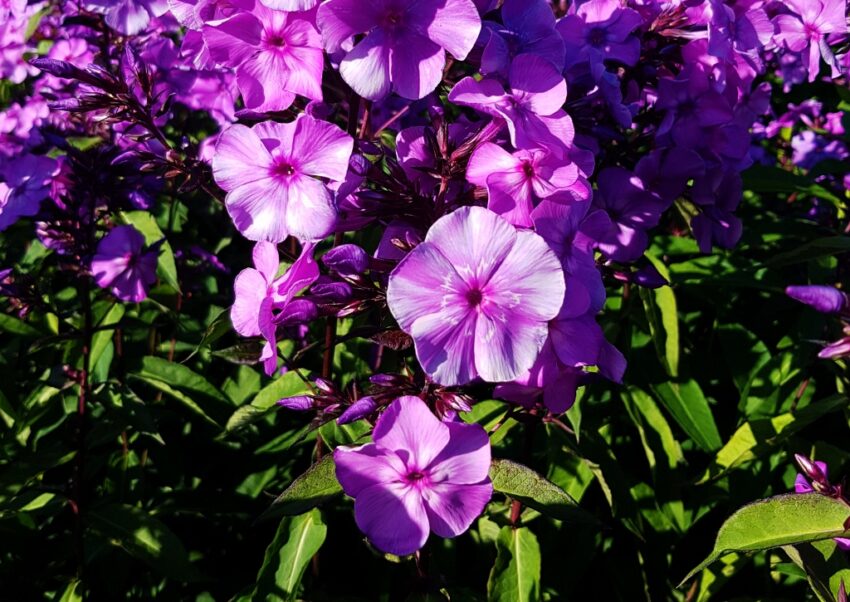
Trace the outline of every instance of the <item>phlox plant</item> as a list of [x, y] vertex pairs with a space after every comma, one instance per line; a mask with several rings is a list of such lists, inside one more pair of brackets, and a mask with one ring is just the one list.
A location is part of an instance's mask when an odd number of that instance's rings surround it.
[[15, 600], [651, 600], [846, 600], [850, 579], [850, 498], [842, 477], [850, 462], [849, 284], [850, 35], [846, 0], [0, 0], [0, 341], [0, 597]]

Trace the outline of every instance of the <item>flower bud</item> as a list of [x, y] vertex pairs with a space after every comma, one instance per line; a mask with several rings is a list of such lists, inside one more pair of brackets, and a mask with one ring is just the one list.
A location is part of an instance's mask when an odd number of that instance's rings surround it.
[[372, 413], [377, 409], [378, 403], [373, 397], [368, 396], [360, 399], [351, 404], [337, 419], [337, 424], [342, 425], [350, 423], [365, 417]]
[[802, 285], [800, 286], [788, 286], [785, 291], [788, 296], [809, 306], [822, 313], [835, 314], [845, 311], [848, 307], [848, 298], [846, 294], [831, 286], [813, 285]]
[[283, 398], [275, 402], [279, 405], [288, 409], [296, 411], [306, 411], [312, 409], [314, 405], [313, 397], [307, 396], [294, 396], [292, 397]]
[[322, 256], [322, 262], [329, 268], [344, 276], [352, 276], [361, 274], [367, 270], [369, 265], [369, 257], [365, 251], [359, 246], [352, 244], [344, 244], [330, 250]]

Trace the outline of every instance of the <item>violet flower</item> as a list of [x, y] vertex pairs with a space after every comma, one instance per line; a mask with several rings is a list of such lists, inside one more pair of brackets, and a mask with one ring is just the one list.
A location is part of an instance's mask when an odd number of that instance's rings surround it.
[[333, 231], [336, 219], [336, 212], [331, 192], [319, 178], [340, 182], [345, 179], [354, 140], [337, 126], [303, 114], [292, 123], [261, 122], [251, 128], [241, 125], [233, 125], [221, 134], [212, 162], [213, 174], [218, 184], [228, 192], [225, 201], [227, 209], [237, 228], [247, 238], [257, 241], [282, 242], [289, 234], [303, 241], [321, 239]]
[[339, 51], [345, 42], [358, 34], [365, 33], [365, 37], [357, 42], [343, 57], [339, 66], [341, 76], [358, 95], [371, 100], [382, 100], [392, 90], [407, 99], [420, 99], [434, 90], [442, 79], [446, 50], [459, 60], [465, 59], [478, 37], [482, 22], [472, 0], [329, 0], [318, 8], [317, 19], [327, 52]]
[[847, 311], [850, 306], [850, 299], [847, 294], [831, 286], [815, 285], [799, 285], [786, 287], [785, 291], [788, 296], [813, 308], [817, 311], [828, 314], [839, 314]]
[[96, 252], [91, 262], [91, 272], [98, 286], [109, 290], [119, 299], [130, 302], [140, 302], [146, 298], [151, 285], [156, 281], [156, 271], [159, 249], [157, 245], [144, 249], [145, 240], [140, 232], [130, 225], [114, 227], [110, 232], [99, 241]]
[[456, 84], [448, 95], [448, 100], [453, 103], [470, 107], [503, 121], [507, 124], [512, 144], [518, 148], [543, 147], [560, 156], [565, 155], [569, 149], [565, 141], [572, 141], [575, 133], [572, 121], [562, 108], [567, 96], [567, 85], [559, 71], [547, 60], [532, 54], [524, 54], [515, 58], [510, 67], [508, 81], [511, 91], [507, 93], [498, 80], [486, 78], [479, 81], [472, 77], [466, 77]]
[[[815, 461], [813, 462], [804, 456], [797, 454], [796, 458], [801, 467], [808, 467], [807, 474], [798, 473], [795, 480], [795, 493], [810, 493], [816, 491], [827, 494], [833, 489], [828, 480], [828, 467], [826, 463], [821, 461]], [[850, 551], [850, 538], [833, 538], [838, 548], [844, 551]]]
[[169, 11], [167, 0], [85, 0], [88, 7], [104, 14], [106, 23], [113, 29], [125, 35], [134, 35], [138, 34], [147, 28], [151, 20], [161, 16]]
[[0, 172], [0, 185], [0, 231], [4, 230], [16, 222], [22, 217], [33, 216], [38, 213], [41, 201], [48, 197], [53, 179], [59, 173], [60, 167], [58, 162], [54, 159], [27, 153], [14, 159], [1, 167]]
[[493, 143], [487, 142], [478, 146], [470, 158], [466, 174], [467, 180], [474, 184], [488, 188], [488, 209], [498, 214], [517, 227], [532, 227], [531, 211], [540, 199], [549, 198], [558, 202], [568, 202], [590, 198], [592, 191], [583, 173], [576, 164], [555, 156], [542, 149], [520, 150], [512, 154]]
[[280, 263], [276, 245], [262, 241], [256, 244], [253, 253], [254, 268], [243, 269], [237, 276], [234, 282], [235, 299], [230, 314], [234, 329], [243, 336], [255, 336], [262, 335], [266, 340], [260, 358], [268, 375], [273, 374], [277, 366], [276, 333], [281, 314], [285, 311], [297, 293], [312, 284], [319, 276], [318, 266], [313, 258], [314, 245], [310, 244], [305, 245], [300, 256], [281, 277], [276, 278]]
[[785, 4], [797, 13], [797, 16], [790, 14], [781, 14], [774, 18], [777, 31], [775, 40], [793, 52], [807, 52], [806, 62], [809, 82], [814, 81], [819, 73], [821, 56], [830, 65], [833, 78], [840, 76], [839, 66], [827, 43], [827, 37], [831, 34], [843, 34], [847, 32], [846, 13], [846, 4], [844, 0], [785, 0]]
[[564, 278], [560, 263], [543, 239], [529, 231], [519, 231], [493, 212], [479, 207], [463, 207], [435, 222], [422, 242], [407, 255], [390, 275], [387, 294], [389, 308], [403, 330], [412, 336], [420, 364], [435, 381], [444, 385], [460, 385], [479, 377], [492, 383], [512, 380], [533, 364], [546, 338], [547, 322], [558, 314], [564, 295]]
[[320, 35], [315, 26], [314, 17], [311, 13], [289, 13], [269, 8], [257, 2], [251, 9], [237, 12], [226, 18], [208, 22], [203, 29], [203, 37], [214, 63], [235, 69], [238, 87], [247, 109], [260, 112], [279, 111], [288, 109], [298, 94], [317, 101], [322, 99], [321, 83], [324, 60]]
[[506, 0], [501, 7], [501, 24], [489, 21], [484, 22], [481, 37], [484, 41], [484, 47], [481, 58], [481, 72], [485, 74], [496, 74], [507, 77], [509, 65], [516, 56], [527, 53], [539, 56], [547, 60], [559, 70], [563, 67], [565, 56], [564, 42], [555, 28], [555, 18], [550, 3], [545, 0]]
[[492, 495], [493, 487], [488, 475], [491, 461], [489, 437], [480, 425], [457, 422], [441, 422], [418, 397], [402, 396], [392, 403], [379, 418], [373, 432], [374, 442], [357, 447], [339, 446], [334, 451], [336, 475], [346, 494], [355, 498], [354, 510], [356, 523], [375, 547], [385, 552], [402, 556], [412, 554], [424, 545], [432, 531], [441, 537], [450, 538], [462, 534], [481, 513]]

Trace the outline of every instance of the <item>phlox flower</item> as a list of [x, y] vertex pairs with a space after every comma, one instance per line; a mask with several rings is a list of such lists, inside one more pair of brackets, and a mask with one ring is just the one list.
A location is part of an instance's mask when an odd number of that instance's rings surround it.
[[38, 213], [41, 201], [48, 197], [53, 179], [59, 172], [59, 163], [54, 159], [27, 153], [13, 159], [0, 167], [0, 186], [0, 231], [4, 230], [16, 222], [22, 217], [33, 216]]
[[277, 366], [276, 336], [277, 324], [281, 316], [296, 294], [310, 285], [319, 277], [318, 267], [313, 257], [314, 244], [305, 245], [300, 256], [281, 277], [276, 277], [280, 266], [279, 256], [276, 246], [270, 242], [261, 241], [256, 244], [253, 253], [254, 268], [243, 269], [237, 276], [234, 282], [235, 299], [230, 314], [234, 329], [243, 336], [263, 336], [266, 341], [260, 358], [268, 375], [273, 374]]
[[418, 397], [404, 396], [395, 400], [380, 416], [373, 431], [374, 442], [357, 447], [338, 446], [334, 451], [336, 475], [346, 494], [355, 498], [354, 512], [357, 525], [379, 550], [398, 555], [412, 554], [424, 545], [431, 531], [442, 537], [451, 538], [465, 532], [476, 517], [480, 515], [492, 495], [493, 487], [488, 475], [491, 461], [489, 438], [481, 425], [458, 422], [441, 422]]
[[819, 73], [821, 56], [830, 65], [833, 78], [841, 74], [839, 66], [827, 43], [827, 37], [831, 34], [843, 34], [847, 32], [846, 13], [846, 4], [844, 0], [784, 0], [785, 4], [799, 15], [781, 14], [773, 19], [777, 30], [775, 40], [793, 52], [807, 52], [806, 62], [809, 82], [814, 81]]
[[140, 302], [146, 298], [151, 285], [156, 281], [156, 269], [159, 250], [157, 245], [144, 249], [145, 240], [141, 233], [132, 226], [126, 225], [114, 228], [99, 241], [96, 252], [91, 262], [91, 272], [98, 286], [108, 289], [119, 299], [130, 302]]
[[481, 21], [475, 6], [471, 0], [329, 0], [318, 8], [317, 19], [327, 52], [336, 52], [355, 35], [365, 33], [365, 37], [354, 45], [343, 57], [339, 66], [341, 76], [357, 94], [367, 99], [380, 100], [393, 91], [407, 99], [420, 99], [435, 89], [441, 80], [445, 63], [445, 50], [459, 60], [464, 60], [476, 41], [481, 28]]
[[337, 126], [304, 114], [291, 123], [261, 122], [250, 128], [239, 124], [231, 126], [221, 134], [212, 160], [213, 174], [217, 183], [228, 192], [225, 201], [226, 207], [238, 230], [247, 238], [257, 241], [282, 242], [289, 234], [303, 241], [320, 239], [332, 232], [336, 221], [336, 211], [331, 192], [321, 178], [337, 182], [344, 181], [354, 140]]
[[533, 364], [546, 338], [548, 321], [556, 316], [563, 300], [565, 287], [560, 262], [541, 237], [531, 231], [519, 231], [492, 211], [478, 207], [463, 207], [441, 218], [431, 226], [424, 240], [405, 257], [390, 275], [387, 294], [389, 308], [403, 330], [412, 336], [419, 361], [425, 372], [442, 385], [460, 385], [479, 377], [491, 382], [510, 381]]
[[[798, 473], [795, 480], [795, 493], [810, 493], [816, 490], [811, 482], [804, 474]], [[828, 484], [828, 467], [826, 463], [821, 461], [813, 461], [806, 459], [809, 464], [813, 464], [814, 468], [822, 479], [822, 484]], [[850, 551], [850, 538], [833, 538], [838, 548], [844, 551]]]
[[314, 100], [322, 100], [321, 82], [324, 59], [320, 35], [315, 26], [314, 13], [289, 13], [269, 8], [265, 5], [257, 3], [249, 10], [239, 10], [226, 18], [207, 22], [203, 29], [203, 38], [212, 59], [216, 64], [235, 69], [238, 87], [247, 109], [260, 112], [286, 110], [298, 94]]
[[138, 34], [147, 28], [151, 20], [161, 16], [169, 11], [167, 0], [86, 0], [88, 7], [104, 14], [106, 23], [112, 28], [120, 33], [127, 35], [134, 35]]

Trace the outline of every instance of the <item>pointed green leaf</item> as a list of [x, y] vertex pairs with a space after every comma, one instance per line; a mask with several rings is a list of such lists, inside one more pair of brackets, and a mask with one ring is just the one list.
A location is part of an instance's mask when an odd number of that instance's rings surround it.
[[273, 602], [287, 602], [296, 599], [299, 587], [305, 571], [313, 556], [318, 552], [325, 540], [328, 527], [323, 523], [320, 512], [315, 510], [297, 517], [285, 517], [279, 525], [273, 540], [267, 549], [251, 599]]
[[715, 451], [723, 445], [714, 418], [707, 400], [696, 381], [690, 380], [682, 383], [666, 382], [651, 386], [654, 392], [682, 429], [705, 451]]
[[104, 316], [96, 326], [98, 329], [92, 337], [92, 343], [90, 361], [90, 366], [95, 366], [109, 344], [112, 340], [114, 334], [114, 330], [124, 315], [125, 311], [125, 306], [120, 303], [115, 303], [109, 309]]
[[850, 585], [850, 563], [845, 552], [839, 549], [833, 540], [825, 540], [793, 546], [784, 546], [783, 550], [796, 565], [805, 571], [810, 585], [823, 602], [836, 602], [836, 595], [843, 580], [845, 585]]
[[562, 520], [592, 524], [598, 524], [598, 520], [590, 514], [579, 507], [575, 500], [559, 487], [530, 468], [521, 464], [509, 460], [499, 459], [493, 459], [490, 471], [490, 477], [493, 483], [494, 490], [503, 493], [548, 516]]
[[687, 581], [704, 568], [729, 552], [748, 552], [833, 538], [845, 534], [845, 523], [850, 517], [850, 507], [843, 501], [816, 493], [782, 495], [759, 501], [743, 507], [726, 520], [719, 530], [713, 550], [706, 560], [688, 574], [682, 583]]
[[276, 379], [259, 391], [251, 402], [240, 407], [233, 413], [227, 422], [226, 430], [230, 432], [238, 430], [260, 419], [282, 398], [309, 393], [309, 388], [305, 380], [307, 375], [307, 371], [300, 371], [291, 371]]
[[501, 529], [496, 540], [497, 557], [488, 579], [488, 602], [532, 602], [540, 599], [540, 586], [541, 558], [539, 545], [536, 536], [526, 527], [516, 527], [506, 526]]
[[304, 473], [295, 479], [289, 487], [275, 499], [271, 508], [266, 512], [266, 516], [302, 514], [342, 492], [342, 488], [335, 475], [335, 462], [332, 454], [328, 454], [312, 466]]

